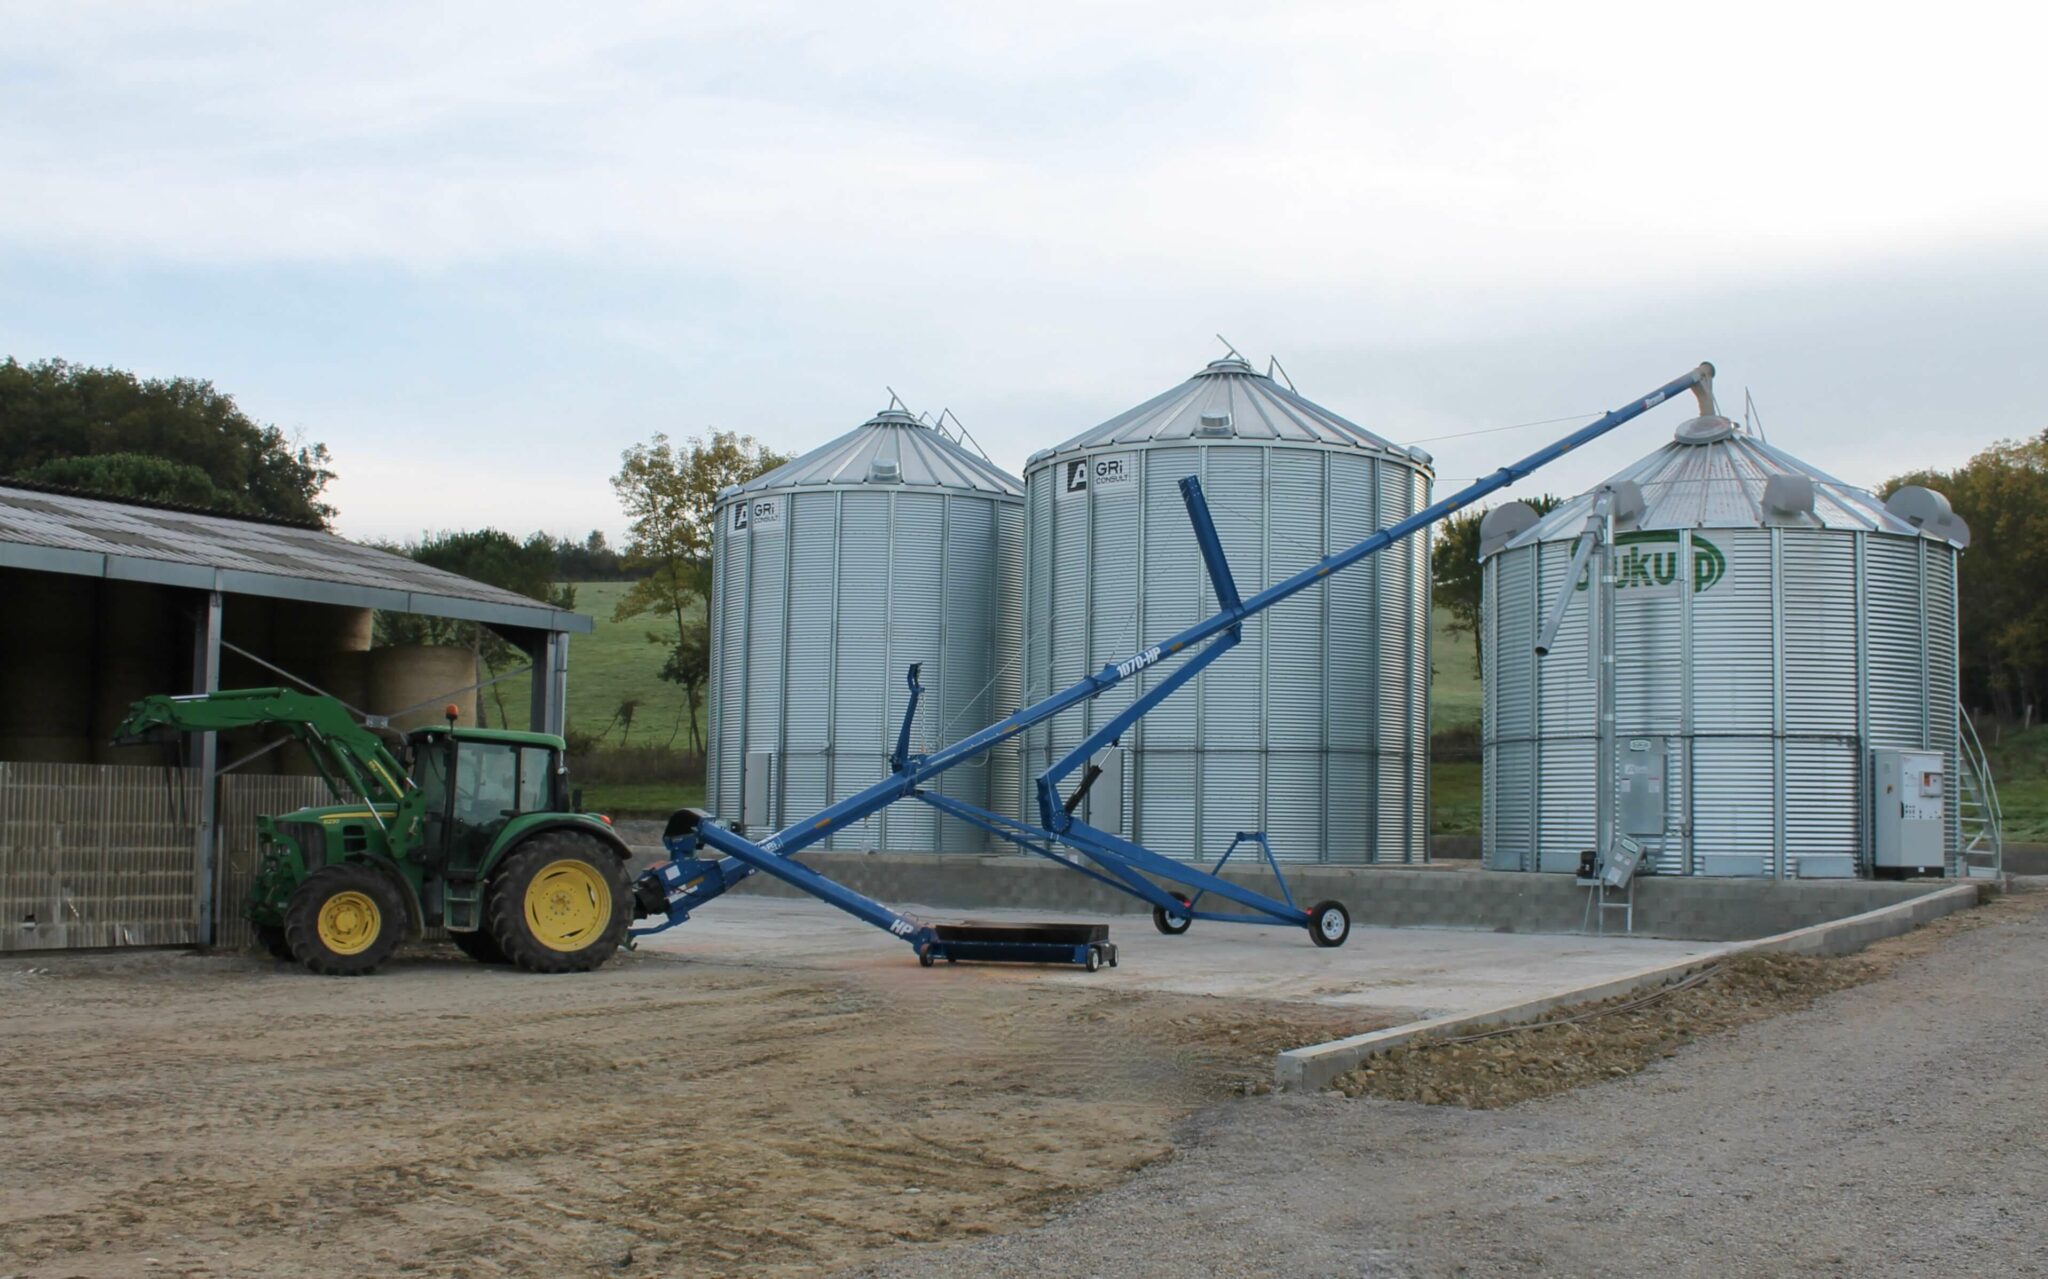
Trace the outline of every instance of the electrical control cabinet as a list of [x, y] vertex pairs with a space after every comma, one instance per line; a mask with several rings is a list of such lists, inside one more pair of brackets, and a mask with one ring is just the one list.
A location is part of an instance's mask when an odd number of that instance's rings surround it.
[[1662, 837], [1666, 830], [1667, 747], [1663, 738], [1633, 738], [1623, 741], [1618, 762], [1618, 806], [1622, 835]]
[[1873, 865], [1877, 867], [1938, 871], [1945, 866], [1946, 784], [1943, 756], [1936, 752], [1881, 750], [1873, 752]]

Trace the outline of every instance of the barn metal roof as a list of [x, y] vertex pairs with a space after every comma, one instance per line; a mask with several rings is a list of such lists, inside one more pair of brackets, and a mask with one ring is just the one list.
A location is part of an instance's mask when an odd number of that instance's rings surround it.
[[[1720, 418], [1695, 418], [1679, 425], [1673, 441], [1612, 476], [1600, 486], [1566, 502], [1505, 544], [1503, 549], [1579, 536], [1600, 488], [1630, 480], [1641, 487], [1645, 509], [1630, 527], [1645, 530], [1704, 528], [1792, 527], [1874, 531], [1917, 537], [1921, 530], [1890, 513], [1874, 494], [1833, 477]], [[1775, 508], [1766, 499], [1766, 489], [1776, 477], [1794, 477], [1812, 484], [1812, 509], [1790, 513]]]
[[548, 607], [527, 597], [309, 527], [100, 498], [0, 480], [0, 566], [348, 606], [377, 608], [511, 626], [580, 633], [594, 628], [589, 617]]
[[852, 431], [742, 485], [726, 489], [720, 497], [802, 487], [880, 485], [949, 488], [1022, 499], [1023, 491], [1019, 480], [904, 411], [892, 409], [879, 413]]
[[1235, 439], [1357, 448], [1391, 455], [1426, 470], [1432, 460], [1426, 452], [1405, 449], [1316, 404], [1267, 375], [1257, 373], [1244, 359], [1235, 356], [1213, 361], [1188, 380], [1154, 398], [1060, 444], [1032, 455], [1027, 471], [1055, 456], [1107, 447], [1157, 442]]

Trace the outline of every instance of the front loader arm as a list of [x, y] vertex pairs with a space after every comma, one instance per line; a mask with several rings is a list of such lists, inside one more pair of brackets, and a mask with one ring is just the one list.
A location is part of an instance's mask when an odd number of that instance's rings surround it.
[[399, 804], [412, 786], [404, 768], [377, 735], [357, 722], [342, 704], [329, 697], [276, 688], [257, 688], [188, 695], [155, 695], [136, 702], [113, 736], [117, 744], [131, 744], [167, 733], [216, 732], [246, 727], [276, 725], [289, 731], [314, 755], [330, 783], [345, 782], [362, 799], [373, 803]]

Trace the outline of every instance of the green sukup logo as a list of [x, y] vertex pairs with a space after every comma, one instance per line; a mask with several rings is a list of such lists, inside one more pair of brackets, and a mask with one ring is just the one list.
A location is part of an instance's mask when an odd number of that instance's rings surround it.
[[[1655, 530], [1623, 534], [1616, 538], [1615, 570], [1617, 590], [1644, 589], [1676, 589], [1680, 580], [1680, 533], [1675, 530]], [[1692, 538], [1691, 585], [1695, 594], [1706, 591], [1722, 580], [1726, 573], [1726, 558], [1720, 548], [1707, 538], [1695, 533]], [[1587, 576], [1583, 574], [1576, 588], [1583, 591], [1588, 586]]]

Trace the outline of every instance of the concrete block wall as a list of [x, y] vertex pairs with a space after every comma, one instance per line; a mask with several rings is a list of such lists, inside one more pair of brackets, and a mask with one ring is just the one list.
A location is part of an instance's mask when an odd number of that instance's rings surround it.
[[[1567, 876], [1438, 869], [1303, 866], [1290, 869], [1290, 889], [1303, 907], [1329, 898], [1344, 902], [1358, 925], [1457, 928], [1502, 932], [1571, 933], [1587, 931], [1587, 892]], [[1060, 914], [1148, 914], [1149, 907], [1134, 898], [1036, 857], [817, 852], [803, 854], [804, 863], [877, 900], [961, 911], [1011, 907]], [[1645, 877], [1637, 882], [1634, 935], [1687, 940], [1728, 941], [1766, 937], [1910, 900], [1946, 887], [1942, 882], [1812, 881]], [[739, 891], [791, 898], [802, 894], [769, 876], [755, 875]], [[1276, 896], [1271, 875], [1230, 868], [1228, 878]], [[1620, 912], [1610, 912], [1607, 930], [1621, 932]]]

